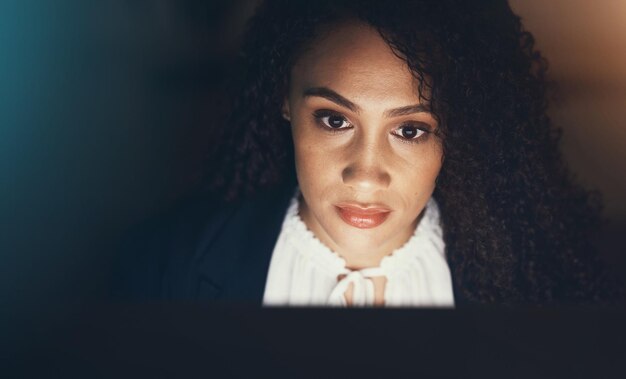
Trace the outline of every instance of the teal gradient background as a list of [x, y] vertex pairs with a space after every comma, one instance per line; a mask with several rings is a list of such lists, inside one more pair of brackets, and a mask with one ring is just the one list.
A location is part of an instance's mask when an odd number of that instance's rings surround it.
[[248, 7], [235, 2], [165, 1], [0, 1], [0, 97], [1, 237], [0, 308], [29, 311], [59, 304], [106, 300], [108, 274], [115, 254], [115, 242], [128, 227], [172, 205], [191, 190], [199, 177], [204, 155], [211, 146], [211, 123], [221, 107], [224, 72], [232, 60], [237, 41], [234, 28], [241, 28]]

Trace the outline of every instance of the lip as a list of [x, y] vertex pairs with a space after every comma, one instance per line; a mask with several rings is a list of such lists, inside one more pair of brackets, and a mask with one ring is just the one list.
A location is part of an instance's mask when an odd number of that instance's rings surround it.
[[383, 223], [388, 217], [392, 210], [383, 206], [375, 205], [364, 206], [359, 204], [347, 203], [335, 204], [337, 212], [344, 222], [351, 226], [363, 229], [367, 229], [376, 227]]

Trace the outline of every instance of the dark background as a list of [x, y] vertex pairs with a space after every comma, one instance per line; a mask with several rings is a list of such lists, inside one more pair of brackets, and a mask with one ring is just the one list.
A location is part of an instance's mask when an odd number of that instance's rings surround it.
[[[29, 312], [60, 304], [98, 303], [107, 300], [107, 280], [115, 253], [115, 242], [128, 227], [174, 205], [178, 199], [192, 192], [200, 177], [203, 157], [216, 142], [212, 138], [212, 126], [222, 107], [227, 76], [235, 55], [240, 31], [253, 8], [254, 0], [225, 1], [171, 0], [48, 1], [8, 0], [0, 2], [0, 307], [7, 312]], [[600, 246], [604, 257], [620, 272], [625, 273], [624, 244], [626, 233], [626, 49], [626, 3], [607, 0], [590, 2], [585, 0], [515, 0], [510, 3], [537, 37], [538, 45], [551, 62], [550, 76], [561, 88], [550, 110], [555, 123], [564, 128], [563, 153], [581, 182], [590, 189], [600, 190], [605, 197], [607, 223]]]
[[99, 301], [106, 298], [108, 274], [114, 257], [115, 242], [128, 227], [170, 206], [193, 189], [200, 175], [205, 154], [214, 142], [211, 138], [212, 122], [220, 111], [225, 76], [236, 52], [238, 34], [252, 9], [246, 1], [61, 1], [2, 1], [0, 7], [1, 143], [2, 190], [1, 199], [2, 231], [0, 284], [2, 308], [30, 310], [60, 303]]

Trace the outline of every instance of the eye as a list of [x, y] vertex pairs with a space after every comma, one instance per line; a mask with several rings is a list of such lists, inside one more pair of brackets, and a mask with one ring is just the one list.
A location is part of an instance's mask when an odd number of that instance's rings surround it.
[[335, 130], [351, 128], [352, 124], [345, 117], [337, 113], [325, 110], [321, 110], [314, 113], [314, 117], [325, 127], [329, 129]]
[[393, 134], [398, 137], [409, 142], [418, 142], [422, 139], [421, 137], [428, 132], [425, 127], [420, 127], [419, 125], [409, 124], [405, 124], [394, 130]]

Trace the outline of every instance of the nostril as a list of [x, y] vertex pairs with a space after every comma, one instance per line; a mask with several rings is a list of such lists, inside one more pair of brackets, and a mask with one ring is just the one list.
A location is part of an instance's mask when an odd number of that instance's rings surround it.
[[344, 169], [342, 175], [344, 178], [344, 182], [345, 180], [345, 179], [353, 176], [354, 174], [354, 168], [353, 168], [349, 166]]

